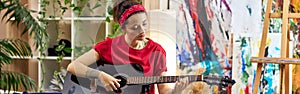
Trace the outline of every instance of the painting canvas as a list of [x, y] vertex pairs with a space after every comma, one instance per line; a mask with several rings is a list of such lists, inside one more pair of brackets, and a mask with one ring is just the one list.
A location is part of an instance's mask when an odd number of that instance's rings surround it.
[[[266, 0], [262, 2], [256, 1], [258, 2], [252, 2], [246, 0], [246, 2], [239, 1], [233, 2], [232, 6], [233, 12], [233, 20], [232, 24], [233, 24], [232, 30], [234, 31], [234, 41], [233, 64], [233, 77], [238, 83], [232, 88], [233, 92], [238, 92], [238, 94], [251, 94], [253, 89], [254, 79], [256, 71], [256, 64], [250, 63], [249, 61], [249, 57], [258, 56], [259, 49], [262, 29], [262, 23], [265, 9], [266, 5]], [[279, 77], [279, 65], [275, 64], [263, 64], [263, 70], [261, 76], [262, 77], [259, 89], [260, 94], [274, 94], [278, 93]], [[267, 37], [267, 45], [265, 49], [266, 50], [264, 54], [265, 57], [280, 57], [280, 42], [281, 33], [279, 33], [280, 29], [280, 24], [277, 23], [281, 21], [277, 19], [271, 19], [271, 25], [269, 29], [269, 33]]]
[[[232, 87], [233, 92], [238, 92], [238, 94], [252, 94], [254, 81], [254, 78], [256, 74], [256, 68], [257, 64], [256, 63], [252, 63], [250, 62], [250, 58], [254, 56], [257, 57], [258, 55], [258, 51], [260, 44], [260, 42], [259, 37], [249, 36], [249, 34], [242, 34], [244, 35], [235, 34], [234, 39], [234, 47], [233, 49], [235, 50], [233, 54], [233, 77], [237, 82], [234, 87]], [[279, 83], [279, 65], [277, 64], [264, 64], [263, 67], [261, 77], [262, 77], [259, 89], [260, 94], [274, 94], [278, 93]], [[272, 33], [268, 35], [267, 42], [264, 55], [268, 57], [279, 57], [280, 55], [280, 46], [281, 45], [276, 42], [280, 42], [281, 38], [280, 39], [281, 34], [279, 33]]]
[[236, 34], [234, 35], [233, 50], [234, 50], [233, 55], [233, 71], [234, 71], [232, 76], [234, 76], [231, 78], [235, 79], [236, 83], [232, 88], [232, 92], [236, 92], [236, 94], [251, 94], [253, 85], [255, 72], [256, 68], [256, 64], [251, 63], [250, 60], [252, 56], [253, 52], [252, 52], [255, 47], [254, 40], [252, 39], [255, 39], [246, 35], [248, 34], [242, 35]]
[[178, 0], [176, 1], [172, 1], [172, 9], [177, 10], [177, 30], [176, 34], [177, 58], [180, 64], [180, 68], [183, 70], [187, 70], [186, 73], [194, 69], [192, 67], [199, 67], [206, 68], [205, 75], [211, 74], [216, 75], [230, 75], [232, 69], [225, 69], [232, 66], [230, 65], [226, 57], [226, 53], [225, 49], [227, 44], [228, 39], [226, 33], [230, 32], [231, 14], [231, 10], [229, 6], [229, 0], [220, 0], [222, 1], [216, 0]]
[[256, 56], [258, 54], [259, 44], [258, 39], [260, 39], [262, 30], [262, 6], [261, 8], [262, 2], [260, 1], [255, 1], [255, 2], [248, 0], [234, 0], [236, 1], [232, 1], [231, 5], [233, 13], [232, 17], [233, 21], [232, 22], [232, 32], [234, 33], [233, 38], [233, 46], [232, 63], [233, 61], [232, 67], [233, 65], [232, 71], [233, 71], [232, 75], [232, 79], [233, 79], [237, 82], [232, 88], [232, 93], [235, 94], [252, 94], [255, 74], [256, 72], [256, 65], [255, 63], [251, 63], [250, 60], [252, 56]]

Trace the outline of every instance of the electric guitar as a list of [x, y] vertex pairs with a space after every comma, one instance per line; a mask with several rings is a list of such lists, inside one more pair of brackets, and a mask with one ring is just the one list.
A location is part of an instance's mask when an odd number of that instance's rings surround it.
[[[113, 76], [118, 79], [122, 79], [119, 83], [121, 87], [117, 91], [107, 92], [103, 87], [101, 83], [101, 81], [97, 81], [97, 94], [139, 94], [144, 93], [150, 91], [149, 89], [150, 89], [149, 85], [151, 84], [170, 83], [174, 83], [180, 79], [183, 78], [188, 77], [188, 78], [190, 82], [201, 81], [205, 82], [210, 85], [217, 85], [222, 87], [226, 87], [231, 84], [232, 85], [236, 82], [233, 80], [231, 80], [227, 77], [204, 76], [200, 75], [194, 75], [172, 76], [144, 76], [143, 70], [141, 66], [137, 64], [114, 65], [109, 64], [105, 64], [102, 66], [98, 66], [98, 69], [107, 73]], [[90, 90], [91, 79], [80, 77], [78, 77], [68, 72], [65, 78], [62, 94], [93, 94]]]

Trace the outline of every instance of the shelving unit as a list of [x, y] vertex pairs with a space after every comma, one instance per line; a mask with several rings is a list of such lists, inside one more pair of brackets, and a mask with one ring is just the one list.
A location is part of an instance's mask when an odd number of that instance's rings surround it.
[[[62, 58], [62, 62], [58, 64], [57, 60], [58, 56], [52, 55], [48, 55], [51, 53], [47, 50], [49, 49], [45, 50], [46, 55], [45, 57], [40, 54], [38, 49], [35, 49], [33, 39], [28, 36], [23, 35], [22, 39], [29, 42], [33, 49], [33, 57], [26, 57], [22, 59], [16, 56], [12, 56], [14, 64], [4, 67], [5, 71], [6, 70], [21, 72], [29, 76], [34, 79], [37, 83], [38, 87], [43, 86], [42, 90], [45, 92], [50, 92], [52, 91], [50, 87], [51, 83], [50, 82], [53, 78], [54, 71], [60, 69], [60, 67], [66, 68], [69, 63], [85, 52], [92, 48], [92, 46], [100, 41], [104, 40], [107, 35], [112, 31], [111, 27], [113, 23], [108, 23], [105, 21], [108, 14], [107, 9], [111, 4], [110, 0], [86, 0], [86, 4], [83, 2], [79, 3], [83, 9], [81, 14], [82, 15], [78, 16], [78, 12], [74, 11], [69, 7], [63, 15], [61, 15], [61, 10], [57, 1], [60, 1], [64, 7], [64, 0], [46, 0], [50, 2], [46, 8], [46, 20], [49, 24], [46, 29], [49, 34], [49, 38], [48, 48], [55, 48], [59, 43], [59, 39], [63, 39], [67, 40], [71, 42], [71, 47], [72, 51], [71, 56], [66, 56]], [[43, 0], [21, 0], [21, 2], [28, 4], [28, 8], [33, 10], [40, 11], [42, 10], [41, 4]], [[20, 34], [14, 34], [18, 31], [21, 32], [22, 28], [15, 30], [16, 26], [6, 25], [7, 29], [5, 33], [7, 38], [16, 38], [20, 36]], [[41, 82], [43, 77], [41, 65], [42, 63], [46, 72], [44, 76], [45, 77], [43, 85]], [[77, 1], [81, 0], [71, 0], [71, 3], [76, 5]], [[42, 62], [38, 61], [38, 58], [42, 58], [44, 60]], [[41, 17], [41, 15], [33, 14], [36, 18], [37, 16]], [[90, 8], [85, 5], [89, 3]], [[70, 4], [65, 5], [70, 7]], [[112, 20], [112, 17], [109, 18]], [[57, 29], [59, 32], [58, 34]]]
[[[59, 64], [61, 65], [55, 65], [57, 56], [46, 56], [44, 62], [39, 62], [39, 64], [43, 63], [45, 67], [45, 71], [47, 72], [45, 76], [45, 82], [43, 85], [45, 91], [51, 91], [49, 87], [51, 85], [50, 81], [53, 77], [53, 74], [55, 70], [59, 69], [59, 66], [64, 66], [66, 69], [66, 67], [71, 61], [75, 59], [82, 54], [92, 48], [93, 45], [98, 42], [104, 40], [104, 39], [107, 35], [110, 29], [110, 24], [105, 22], [107, 14], [107, 8], [110, 3], [111, 2], [107, 2], [95, 0], [86, 0], [86, 4], [85, 4], [81, 2], [79, 6], [83, 8], [81, 15], [78, 15], [78, 12], [73, 11], [69, 6], [68, 9], [63, 16], [59, 15], [60, 13], [51, 12], [53, 8], [51, 8], [51, 3], [57, 3], [54, 5], [58, 7], [58, 6], [57, 2], [53, 1], [49, 1], [51, 2], [48, 7], [49, 7], [46, 13], [47, 16], [53, 16], [54, 14], [54, 18], [46, 18], [49, 22], [49, 26], [47, 29], [48, 32], [50, 37], [49, 48], [54, 46], [58, 44], [57, 38], [56, 37], [63, 39], [69, 40], [71, 42], [71, 46], [72, 50], [71, 56], [64, 57], [62, 63]], [[39, 66], [39, 83], [42, 79], [41, 66], [40, 68]], [[95, 4], [102, 4], [96, 8], [90, 9], [87, 5], [89, 2], [91, 8], [92, 7], [97, 5]], [[72, 0], [71, 2], [76, 5], [77, 1], [80, 1], [78, 0]], [[57, 34], [57, 30], [64, 32], [64, 34]], [[54, 25], [56, 25], [55, 21], [56, 22], [58, 23], [58, 28]], [[38, 86], [41, 86], [40, 82]], [[38, 1], [41, 2], [41, 0]], [[61, 9], [56, 9], [59, 10]]]

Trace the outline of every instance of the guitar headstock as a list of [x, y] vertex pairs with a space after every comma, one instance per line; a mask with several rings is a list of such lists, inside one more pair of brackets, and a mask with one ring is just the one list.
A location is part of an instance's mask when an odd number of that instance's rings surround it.
[[235, 84], [235, 80], [230, 79], [230, 77], [226, 76], [203, 76], [203, 81], [207, 83], [209, 85], [215, 85], [219, 86], [220, 89], [223, 89], [229, 86], [231, 86]]

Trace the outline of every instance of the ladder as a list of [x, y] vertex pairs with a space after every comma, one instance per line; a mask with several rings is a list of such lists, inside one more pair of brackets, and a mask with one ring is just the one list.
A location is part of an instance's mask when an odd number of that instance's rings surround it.
[[[258, 90], [260, 83], [262, 68], [262, 64], [270, 63], [279, 64], [280, 64], [280, 89], [280, 94], [289, 94], [289, 84], [290, 86], [289, 79], [289, 65], [292, 64], [300, 64], [300, 61], [296, 59], [291, 58], [287, 58], [289, 57], [288, 52], [289, 54], [289, 40], [288, 25], [289, 23], [288, 22], [289, 18], [300, 18], [300, 13], [289, 13], [289, 10], [290, 0], [283, 0], [283, 12], [281, 13], [271, 13], [272, 5], [272, 0], [268, 0], [267, 5], [266, 12], [265, 16], [261, 42], [261, 45], [259, 49], [259, 56], [250, 60], [250, 62], [257, 63], [257, 70], [254, 85], [254, 89], [253, 94], [258, 94]], [[270, 23], [270, 18], [281, 18], [282, 20], [282, 24], [281, 47], [280, 58], [270, 58], [264, 57], [267, 36]]]

